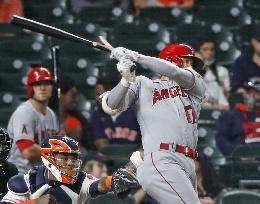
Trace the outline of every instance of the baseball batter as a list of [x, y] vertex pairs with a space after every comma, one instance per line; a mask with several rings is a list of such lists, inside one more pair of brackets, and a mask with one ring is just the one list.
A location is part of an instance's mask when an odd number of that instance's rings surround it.
[[54, 113], [48, 106], [48, 102], [52, 94], [53, 84], [53, 77], [49, 70], [45, 68], [41, 67], [37, 67], [32, 70], [28, 75], [27, 88], [27, 94], [29, 98], [28, 100], [20, 105], [11, 116], [8, 126], [8, 132], [10, 136], [13, 140], [12, 148], [8, 160], [16, 165], [18, 169], [19, 173], [25, 174], [30, 169], [37, 163], [40, 161], [40, 142], [48, 136], [52, 135], [58, 131], [57, 119]]
[[[111, 57], [119, 61], [117, 65], [118, 70], [122, 76], [120, 83], [109, 92], [103, 95], [102, 104], [104, 111], [112, 115], [131, 106], [136, 110], [137, 118], [141, 129], [144, 152], [144, 161], [137, 169], [137, 176], [140, 183], [146, 192], [160, 203], [167, 204], [179, 203], [192, 204], [200, 203], [196, 189], [196, 180], [194, 163], [193, 159], [197, 157], [196, 147], [198, 135], [197, 126], [197, 121], [202, 103], [205, 97], [205, 85], [201, 76], [198, 72], [203, 72], [203, 63], [200, 59], [195, 57], [193, 49], [190, 46], [182, 44], [172, 44], [162, 50], [158, 58], [142, 55], [136, 52], [120, 47], [112, 50]], [[138, 63], [161, 75], [161, 79], [156, 80], [152, 80], [143, 76], [139, 76], [135, 77], [135, 71], [130, 72], [135, 62]]]

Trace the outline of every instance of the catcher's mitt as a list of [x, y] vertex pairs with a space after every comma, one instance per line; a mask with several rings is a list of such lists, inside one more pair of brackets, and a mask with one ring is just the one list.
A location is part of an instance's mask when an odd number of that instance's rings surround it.
[[125, 168], [120, 168], [113, 174], [112, 185], [112, 189], [114, 193], [117, 197], [121, 198], [128, 194], [129, 190], [133, 189], [134, 188], [139, 188], [140, 186], [140, 184], [139, 184], [135, 174], [134, 173], [131, 169], [124, 167]]

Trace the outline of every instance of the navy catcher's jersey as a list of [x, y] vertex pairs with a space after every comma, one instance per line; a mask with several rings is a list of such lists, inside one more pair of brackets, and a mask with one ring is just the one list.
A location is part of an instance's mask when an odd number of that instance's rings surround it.
[[8, 185], [8, 192], [3, 198], [3, 202], [17, 203], [28, 200], [38, 198], [43, 195], [50, 194], [54, 196], [59, 203], [74, 204], [81, 203], [85, 203], [88, 198], [92, 196], [89, 193], [89, 186], [97, 180], [93, 176], [88, 175], [81, 171], [78, 176], [75, 184], [71, 185], [61, 183], [57, 181], [51, 181], [45, 176], [47, 171], [45, 166], [38, 166], [31, 169], [28, 174], [15, 176], [9, 180]]

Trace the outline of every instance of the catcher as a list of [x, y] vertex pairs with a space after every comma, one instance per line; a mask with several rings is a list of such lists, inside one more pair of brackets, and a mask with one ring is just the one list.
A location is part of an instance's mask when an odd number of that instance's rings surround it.
[[41, 158], [44, 165], [33, 167], [26, 175], [18, 175], [11, 178], [8, 183], [8, 191], [0, 203], [37, 203], [64, 203], [69, 204], [76, 203], [80, 203], [84, 204], [88, 198], [98, 196], [110, 191], [114, 191], [116, 195], [122, 192], [126, 191], [130, 188], [139, 186], [139, 185], [134, 175], [124, 169], [120, 169], [111, 176], [107, 176], [97, 180], [96, 178], [79, 170], [81, 166], [81, 161], [79, 158], [79, 150], [78, 143], [74, 140], [65, 136], [52, 136], [44, 140], [41, 146]]

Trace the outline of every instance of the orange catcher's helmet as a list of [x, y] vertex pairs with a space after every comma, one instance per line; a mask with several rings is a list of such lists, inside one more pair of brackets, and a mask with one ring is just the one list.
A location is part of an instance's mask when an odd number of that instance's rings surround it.
[[191, 46], [184, 44], [172, 44], [161, 50], [161, 51], [159, 54], [159, 58], [162, 59], [172, 62], [174, 62], [178, 67], [182, 67], [183, 65], [183, 60], [182, 58], [192, 59], [193, 63], [193, 68], [198, 72], [201, 70], [203, 70], [204, 64], [204, 62], [199, 58], [195, 56], [195, 52], [193, 48]]
[[41, 67], [36, 67], [29, 73], [27, 81], [27, 93], [28, 97], [31, 97], [33, 93], [32, 85], [37, 82], [44, 81], [50, 81], [54, 83], [54, 79], [51, 73], [47, 68]]
[[[81, 166], [81, 161], [79, 157], [80, 153], [78, 142], [66, 136], [60, 135], [54, 135], [44, 140], [41, 145], [41, 158], [43, 163], [48, 169], [55, 177], [58, 181], [67, 184], [75, 184], [77, 176]], [[59, 153], [61, 156], [57, 157]]]

